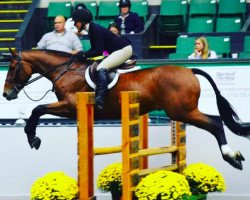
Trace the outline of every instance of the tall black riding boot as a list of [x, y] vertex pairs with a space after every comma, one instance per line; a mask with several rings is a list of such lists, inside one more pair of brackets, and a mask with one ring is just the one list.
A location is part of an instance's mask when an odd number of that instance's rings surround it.
[[108, 73], [107, 70], [102, 68], [96, 72], [97, 82], [96, 90], [95, 95], [95, 103], [96, 107], [98, 110], [102, 110], [104, 107], [104, 100], [107, 93], [108, 88], [107, 73]]

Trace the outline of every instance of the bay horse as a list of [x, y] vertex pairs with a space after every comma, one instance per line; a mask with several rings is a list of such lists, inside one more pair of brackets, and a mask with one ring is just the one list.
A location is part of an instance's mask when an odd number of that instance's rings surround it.
[[[195, 68], [191, 69], [179, 66], [159, 66], [157, 67], [121, 74], [117, 84], [109, 90], [108, 94], [105, 100], [105, 107], [103, 111], [95, 111], [96, 118], [101, 119], [120, 119], [121, 113], [119, 102], [119, 91], [139, 91], [140, 95], [140, 116], [154, 110], [162, 109], [167, 113], [171, 120], [180, 121], [192, 125], [210, 132], [217, 140], [223, 159], [235, 168], [243, 170], [242, 162], [244, 158], [239, 151], [233, 151], [228, 145], [223, 127], [223, 122], [234, 133], [249, 139], [250, 131], [250, 126], [243, 125], [228, 101], [223, 97], [212, 78], [204, 71]], [[33, 109], [24, 129], [30, 146], [32, 148], [38, 149], [42, 140], [36, 136], [36, 129], [39, 119], [42, 115], [49, 114], [61, 117], [76, 119], [76, 92], [94, 91], [86, 82], [84, 74], [89, 61], [85, 61], [76, 59], [74, 62], [71, 54], [55, 51], [47, 51], [41, 50], [16, 52], [10, 50], [10, 64], [4, 86], [3, 96], [8, 100], [12, 100], [18, 98], [18, 93], [28, 84], [32, 82], [30, 79], [32, 74], [37, 73], [51, 81], [58, 101], [53, 103], [43, 105], [39, 105]], [[200, 84], [196, 75], [200, 75], [206, 78], [212, 86], [216, 96], [219, 116], [209, 115], [201, 113], [198, 108], [198, 102], [200, 95]]]

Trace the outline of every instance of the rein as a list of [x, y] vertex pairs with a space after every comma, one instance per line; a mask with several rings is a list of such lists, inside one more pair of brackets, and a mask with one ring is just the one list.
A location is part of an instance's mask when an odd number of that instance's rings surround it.
[[23, 90], [27, 98], [33, 101], [39, 101], [43, 99], [50, 91], [53, 91], [50, 89], [46, 92], [45, 93], [42, 97], [38, 99], [34, 99], [29, 96], [26, 92], [24, 88]]
[[[57, 69], [58, 68], [67, 64], [68, 65], [68, 69], [67, 67], [65, 71], [64, 69], [65, 72], [63, 74], [69, 69], [72, 65], [70, 65], [71, 62], [74, 56], [75, 55], [72, 55], [69, 60], [66, 61], [47, 71], [42, 74], [41, 74], [38, 76], [28, 81], [24, 86], [26, 86], [40, 79], [45, 76], [45, 75], [50, 73]], [[54, 86], [54, 84], [61, 76], [60, 77], [56, 79], [53, 83], [53, 88]], [[74, 63], [75, 63], [74, 61], [73, 65]]]
[[75, 61], [72, 63], [71, 64], [72, 58], [75, 56], [73, 55], [72, 55], [69, 61], [68, 61], [64, 64], [68, 63], [66, 64], [68, 65], [66, 69], [64, 69], [58, 77], [53, 81], [52, 86], [52, 90], [50, 91], [54, 92], [55, 88], [55, 84], [57, 80], [58, 81], [71, 67], [77, 62]]

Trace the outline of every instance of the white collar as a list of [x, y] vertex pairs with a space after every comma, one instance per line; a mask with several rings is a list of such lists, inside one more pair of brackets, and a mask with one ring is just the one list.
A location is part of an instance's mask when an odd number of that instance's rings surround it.
[[89, 32], [89, 25], [91, 24], [87, 23], [85, 26], [85, 29], [84, 30], [88, 32]]
[[127, 13], [127, 14], [123, 16], [124, 15], [120, 14], [119, 18], [124, 19], [129, 16], [130, 13]]
[[66, 32], [66, 30], [64, 30], [64, 32], [59, 33], [55, 30], [54, 29], [54, 33], [58, 36], [64, 35]]

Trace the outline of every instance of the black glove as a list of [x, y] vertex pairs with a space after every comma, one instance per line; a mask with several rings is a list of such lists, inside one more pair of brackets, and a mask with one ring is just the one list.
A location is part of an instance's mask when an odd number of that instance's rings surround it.
[[76, 53], [76, 56], [79, 58], [85, 58], [85, 54], [84, 51], [80, 51]]

